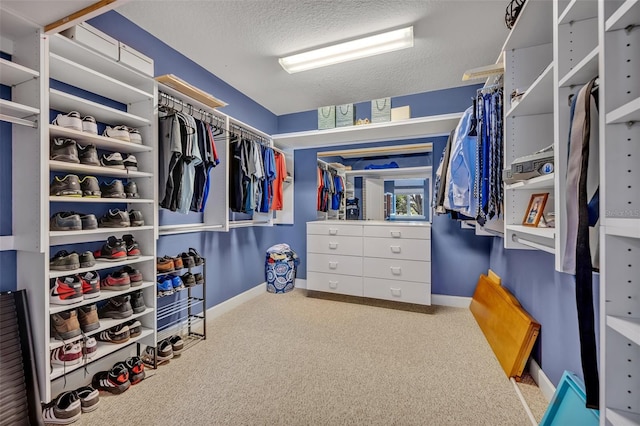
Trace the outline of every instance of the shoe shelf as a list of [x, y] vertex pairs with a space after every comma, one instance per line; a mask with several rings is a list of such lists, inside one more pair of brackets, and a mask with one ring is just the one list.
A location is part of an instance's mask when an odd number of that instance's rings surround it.
[[101, 260], [96, 260], [96, 264], [92, 267], [82, 268], [77, 269], [68, 271], [53, 271], [53, 270], [49, 272], [49, 278], [56, 278], [71, 275], [80, 274], [86, 272], [106, 269], [113, 268], [154, 260], [156, 258], [153, 256], [141, 256], [137, 258], [122, 260], [113, 262]]
[[101, 176], [118, 177], [126, 179], [130, 178], [147, 177], [153, 177], [153, 174], [148, 172], [134, 171], [123, 169], [113, 168], [101, 166], [94, 166], [83, 164], [72, 163], [54, 160], [49, 160], [49, 166], [51, 171], [56, 171], [68, 173], [76, 173], [88, 175]]
[[611, 315], [607, 315], [606, 319], [606, 323], [608, 327], [616, 331], [623, 336], [628, 339], [632, 341], [637, 345], [640, 345], [640, 319], [636, 318], [625, 318]]
[[[185, 286], [183, 289], [177, 290], [173, 290], [175, 291], [171, 294], [163, 296], [157, 296], [158, 299], [163, 300], [177, 294], [183, 294], [181, 293], [191, 288], [195, 288], [198, 286], [204, 285], [201, 282], [200, 284], [196, 284], [190, 287]], [[160, 275], [164, 275], [166, 274], [162, 274]], [[172, 273], [167, 273], [170, 274]]]
[[103, 105], [56, 89], [50, 89], [50, 108], [63, 112], [78, 111], [83, 115], [92, 115], [98, 122], [109, 123], [113, 125], [124, 125], [137, 128], [151, 125], [151, 120], [112, 108]]
[[514, 117], [552, 113], [553, 111], [553, 65], [551, 62], [526, 91], [521, 100], [506, 113], [505, 117]]
[[75, 86], [110, 99], [116, 100], [122, 103], [131, 104], [145, 100], [153, 99], [153, 94], [146, 92], [103, 74], [55, 54], [51, 53], [49, 57], [50, 63], [50, 77], [61, 82]]
[[605, 231], [607, 235], [618, 236], [622, 237], [635, 238], [640, 238], [640, 219], [636, 218], [606, 218], [605, 221]]
[[627, 0], [606, 20], [605, 27], [605, 31], [613, 31], [623, 29], [631, 25], [638, 24], [640, 21], [640, 0]]
[[15, 86], [25, 82], [39, 77], [39, 72], [16, 63], [2, 58], [0, 58], [0, 84], [8, 86]]
[[190, 272], [195, 269], [202, 268], [204, 269], [205, 264], [200, 264], [202, 265], [197, 265], [193, 267], [189, 268], [174, 269], [174, 270], [163, 272], [159, 272], [155, 275], [160, 276], [172, 274], [182, 274], [188, 272]]
[[624, 105], [606, 114], [606, 124], [617, 124], [640, 121], [640, 96]]
[[155, 285], [155, 282], [144, 281], [141, 285], [129, 288], [131, 289], [116, 291], [110, 291], [102, 290], [99, 295], [100, 296], [90, 299], [84, 299], [75, 304], [67, 305], [58, 305], [50, 304], [49, 314], [54, 314], [74, 309], [83, 306], [92, 304], [118, 296], [129, 294], [139, 290], [151, 287]]
[[629, 426], [640, 425], [640, 414], [637, 414], [625, 411], [615, 409], [611, 408], [606, 408], [606, 416], [607, 422], [613, 426]]
[[155, 330], [143, 327], [140, 335], [130, 339], [124, 343], [116, 344], [102, 342], [98, 342], [95, 355], [90, 359], [75, 365], [65, 366], [57, 366], [51, 369], [50, 380], [54, 380], [72, 372], [106, 356], [142, 339], [153, 334]]
[[554, 181], [555, 177], [554, 173], [552, 173], [547, 175], [541, 176], [524, 181], [511, 184], [505, 184], [504, 190], [525, 189], [527, 190], [532, 189], [550, 189], [554, 188]]
[[140, 199], [126, 198], [105, 198], [83, 197], [54, 196], [53, 196], [49, 196], [49, 202], [60, 202], [83, 203], [100, 203], [123, 204], [153, 204], [156, 202], [152, 199], [146, 199], [138, 198]]
[[[596, 47], [570, 71], [563, 77], [559, 80], [558, 87], [567, 87], [571, 88], [572, 86], [583, 85], [590, 81], [594, 76], [598, 75], [598, 56], [599, 48]], [[589, 3], [583, 1], [580, 3]]]
[[96, 145], [97, 148], [122, 153], [128, 153], [149, 152], [153, 150], [151, 146], [134, 143], [94, 134], [66, 128], [60, 126], [49, 124], [49, 133], [51, 137], [62, 137], [72, 139], [81, 144], [82, 146], [90, 143]]
[[[205, 299], [191, 296], [183, 298], [179, 298], [173, 302], [158, 308], [157, 313], [157, 320], [161, 320], [165, 319], [189, 309], [204, 303], [204, 300]], [[184, 321], [184, 318], [181, 318], [176, 321], [179, 322]], [[168, 326], [170, 325], [166, 325], [163, 330]]]
[[105, 239], [104, 237], [115, 234], [126, 234], [144, 231], [153, 230], [154, 226], [138, 226], [136, 227], [114, 228], [100, 228], [92, 230], [64, 231], [49, 231], [49, 237], [50, 245], [52, 246], [68, 244], [89, 242], [98, 241]]

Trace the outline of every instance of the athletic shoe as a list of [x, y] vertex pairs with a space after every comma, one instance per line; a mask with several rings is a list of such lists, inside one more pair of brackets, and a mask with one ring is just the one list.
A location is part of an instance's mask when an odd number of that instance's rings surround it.
[[65, 425], [70, 424], [78, 420], [81, 415], [81, 401], [73, 390], [62, 393], [52, 401], [42, 406], [42, 418], [45, 425]]
[[134, 199], [140, 198], [138, 192], [136, 183], [133, 181], [128, 181], [125, 186], [124, 189], [127, 198]]
[[131, 226], [144, 226], [144, 220], [142, 214], [142, 212], [137, 210], [131, 210], [127, 213], [129, 213], [129, 217]]
[[[130, 301], [130, 295], [125, 295], [123, 296], [117, 296], [109, 299], [107, 303], [98, 310], [99, 318], [103, 318], [124, 319], [128, 318], [133, 315], [133, 310]], [[127, 329], [127, 336], [128, 334], [128, 327]]]
[[100, 391], [105, 391], [114, 394], [121, 394], [127, 390], [130, 386], [129, 375], [128, 371], [125, 365], [118, 363], [108, 371], [97, 372], [92, 379], [92, 387]]
[[79, 216], [81, 220], [83, 230], [90, 230], [97, 229], [98, 227], [98, 222], [95, 215], [93, 214], [88, 214], [76, 212], [68, 212], [71, 214], [75, 214]]
[[173, 335], [166, 339], [171, 345], [174, 356], [179, 356], [181, 353], [184, 347], [184, 342], [180, 335]]
[[89, 299], [97, 297], [100, 295], [100, 277], [97, 271], [90, 271], [83, 274], [79, 275], [82, 285], [82, 291], [84, 299]]
[[91, 360], [97, 353], [97, 340], [93, 337], [86, 337], [81, 341], [82, 345], [82, 350], [84, 358]]
[[118, 271], [109, 274], [102, 280], [100, 285], [102, 290], [113, 291], [118, 291], [127, 290], [131, 288], [130, 282], [130, 278], [126, 272]]
[[194, 277], [196, 281], [196, 285], [200, 285], [204, 284], [204, 278], [202, 273], [196, 273], [195, 272]]
[[103, 182], [100, 186], [102, 193], [102, 198], [126, 198], [126, 193], [125, 195], [124, 187], [121, 181], [117, 179], [115, 179], [109, 183]]
[[184, 252], [180, 255], [182, 262], [185, 268], [192, 268], [196, 266], [196, 264], [194, 258], [190, 255]]
[[81, 189], [78, 176], [73, 174], [69, 174], [61, 178], [56, 175], [50, 185], [50, 196], [82, 197], [82, 189]]
[[125, 234], [122, 238], [125, 244], [127, 253], [127, 257], [133, 259], [138, 258], [141, 254], [138, 243], [134, 239], [132, 234]]
[[194, 276], [192, 273], [188, 272], [181, 276], [182, 280], [182, 281], [186, 287], [192, 287], [196, 285], [196, 281]]
[[61, 270], [59, 271], [74, 270], [80, 268], [79, 258], [77, 253], [69, 253], [64, 250], [59, 250], [50, 261], [50, 270]]
[[53, 215], [50, 219], [50, 231], [67, 231], [82, 230], [82, 222], [80, 216], [71, 212], [60, 212]]
[[165, 258], [169, 258], [173, 260], [174, 264], [175, 271], [183, 269], [184, 265], [182, 259], [180, 255], [176, 256], [177, 257], [172, 258], [168, 256], [165, 256]]
[[172, 272], [175, 268], [175, 265], [173, 259], [165, 256], [161, 258], [157, 258], [157, 272], [160, 273]]
[[161, 297], [171, 295], [174, 293], [172, 282], [170, 277], [166, 276], [161, 276], [157, 278], [157, 297]]
[[171, 279], [172, 285], [175, 293], [176, 292], [184, 289], [185, 287], [180, 276], [172, 276]]
[[135, 156], [131, 154], [128, 154], [123, 160], [123, 162], [125, 169], [135, 171], [139, 170], [138, 169], [138, 165], [137, 160]]
[[147, 307], [146, 308], [145, 302], [143, 296], [142, 290], [138, 290], [138, 291], [132, 293], [131, 296], [131, 305], [134, 313], [141, 313], [145, 311]]
[[80, 280], [77, 276], [68, 276], [66, 277], [61, 277], [54, 279], [50, 285], [50, 303], [58, 305], [68, 305], [83, 301], [82, 292], [82, 284]]
[[58, 114], [52, 122], [53, 125], [61, 126], [61, 127], [73, 129], [79, 131], [83, 131], [82, 120], [80, 114], [76, 111], [72, 111], [67, 114]]
[[96, 303], [90, 305], [82, 306], [78, 308], [78, 318], [82, 331], [86, 333], [96, 330], [100, 327], [100, 325]]
[[199, 266], [204, 264], [204, 258], [201, 257], [198, 251], [194, 248], [189, 248], [188, 255], [192, 256], [195, 262], [196, 266]]
[[97, 124], [95, 118], [91, 116], [86, 116], [82, 118], [82, 130], [85, 132], [95, 134], [97, 135], [98, 131]]
[[132, 128], [128, 128], [129, 134], [129, 138], [131, 142], [139, 144], [142, 144], [142, 138], [140, 133], [138, 129]]
[[108, 137], [128, 142], [130, 142], [130, 135], [129, 130], [126, 126], [123, 125], [114, 127], [107, 126], [102, 135]]
[[92, 176], [85, 176], [80, 182], [83, 197], [97, 198], [101, 198], [101, 192], [99, 183], [96, 177]]
[[66, 344], [51, 351], [50, 360], [52, 365], [67, 366], [75, 365], [80, 363], [82, 359], [82, 346], [77, 342]]
[[151, 346], [147, 346], [143, 354], [142, 358], [145, 363], [153, 365], [155, 364], [156, 353], [157, 351], [157, 360], [158, 364], [168, 361], [174, 357], [174, 356], [171, 344], [167, 340], [163, 340], [158, 343], [157, 349]]
[[77, 147], [76, 141], [72, 139], [66, 138], [54, 138], [50, 143], [50, 159], [53, 160], [66, 162], [71, 163], [80, 163], [79, 154]]
[[140, 321], [136, 319], [134, 319], [125, 323], [129, 328], [130, 334], [130, 338], [134, 338], [140, 335], [142, 331], [142, 326]]
[[125, 168], [121, 154], [117, 152], [115, 152], [108, 155], [104, 154], [100, 157], [100, 161], [101, 165], [105, 167], [121, 169], [125, 169]]
[[77, 143], [77, 149], [79, 158], [81, 164], [96, 166], [100, 166], [100, 160], [97, 151], [96, 145], [92, 144], [88, 144], [84, 147]]
[[131, 283], [131, 287], [136, 287], [142, 285], [143, 281], [143, 277], [141, 272], [138, 270], [129, 265], [125, 265], [120, 271], [120, 272], [124, 272], [128, 274]]
[[125, 360], [124, 363], [128, 370], [129, 375], [129, 379], [132, 385], [134, 385], [138, 383], [144, 379], [146, 374], [144, 370], [144, 365], [142, 361], [139, 356], [133, 356], [135, 357], [130, 357]]
[[77, 396], [81, 403], [81, 409], [82, 413], [92, 412], [98, 408], [99, 404], [99, 391], [91, 386], [83, 386], [83, 387], [76, 389], [75, 392]]
[[81, 334], [81, 330], [78, 319], [76, 309], [53, 314], [50, 316], [51, 322], [50, 320], [52, 335], [58, 340], [67, 340], [78, 336]]
[[130, 227], [129, 215], [126, 211], [122, 211], [118, 209], [110, 209], [101, 217], [99, 223], [99, 227], [106, 228], [111, 228]]
[[101, 248], [101, 249], [94, 252], [94, 258], [107, 261], [115, 261], [127, 259], [126, 258], [127, 255], [125, 246], [123, 241], [113, 236], [110, 236], [105, 244]]
[[97, 335], [96, 340], [108, 343], [119, 344], [127, 342], [130, 338], [130, 332], [128, 326], [125, 324], [120, 324], [120, 325], [112, 327], [109, 329], [101, 332]]
[[86, 251], [84, 252], [79, 254], [79, 260], [81, 269], [82, 268], [86, 268], [95, 266], [96, 262], [92, 252], [90, 251]]

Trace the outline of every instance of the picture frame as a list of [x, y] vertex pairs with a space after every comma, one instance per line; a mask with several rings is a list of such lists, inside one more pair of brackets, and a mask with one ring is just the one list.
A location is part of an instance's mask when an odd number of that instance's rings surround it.
[[549, 194], [550, 193], [538, 193], [536, 194], [532, 194], [522, 222], [522, 225], [526, 226], [537, 227], [543, 214]]

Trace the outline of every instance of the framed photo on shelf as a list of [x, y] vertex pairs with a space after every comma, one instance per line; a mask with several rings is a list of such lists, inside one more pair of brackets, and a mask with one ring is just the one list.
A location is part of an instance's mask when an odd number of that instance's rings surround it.
[[540, 193], [538, 194], [532, 194], [522, 223], [525, 226], [537, 227], [543, 214], [544, 210], [548, 197], [549, 193]]

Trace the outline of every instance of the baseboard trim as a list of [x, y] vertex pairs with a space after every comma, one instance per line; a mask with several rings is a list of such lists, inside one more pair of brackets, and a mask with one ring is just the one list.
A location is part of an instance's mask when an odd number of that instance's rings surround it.
[[305, 279], [300, 279], [296, 278], [295, 281], [295, 287], [297, 288], [306, 289], [307, 287], [307, 280]]
[[471, 302], [472, 298], [468, 297], [452, 296], [446, 295], [432, 294], [431, 300], [433, 305], [447, 306], [451, 307], [468, 308]]
[[266, 281], [252, 288], [231, 298], [212, 307], [207, 310], [207, 321], [218, 317], [230, 311], [248, 301], [266, 292]]
[[537, 362], [532, 358], [530, 358], [529, 363], [529, 372], [533, 379], [536, 383], [540, 389], [547, 400], [550, 401], [555, 393], [556, 388], [550, 380], [546, 375]]

